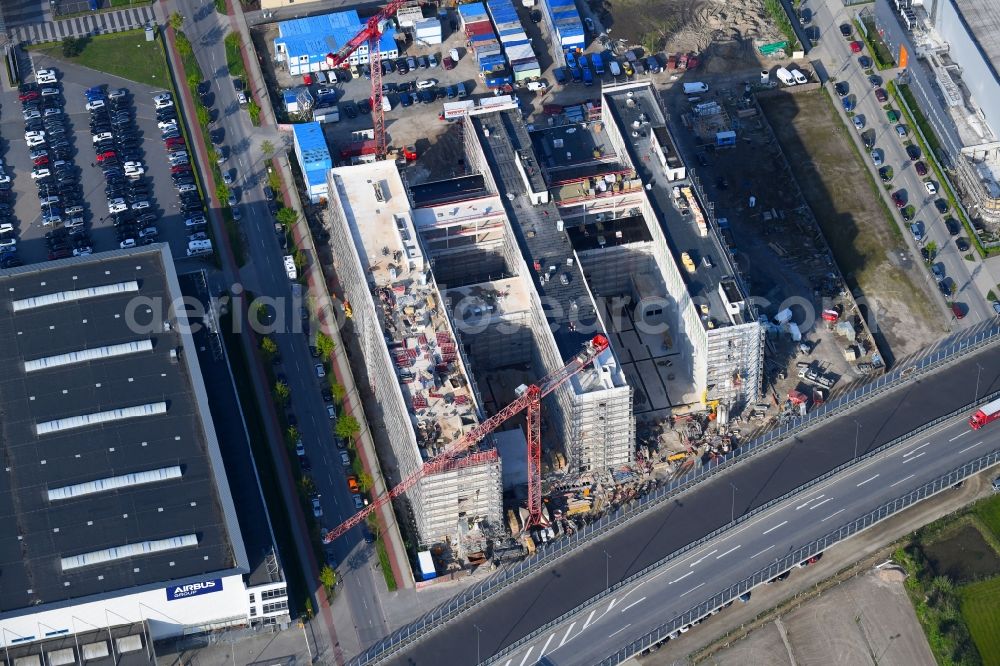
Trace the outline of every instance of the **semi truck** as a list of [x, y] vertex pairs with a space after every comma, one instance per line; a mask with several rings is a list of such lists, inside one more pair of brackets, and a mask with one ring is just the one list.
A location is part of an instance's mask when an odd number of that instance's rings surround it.
[[980, 407], [969, 419], [969, 425], [975, 430], [979, 429], [991, 422], [1000, 419], [1000, 397]]

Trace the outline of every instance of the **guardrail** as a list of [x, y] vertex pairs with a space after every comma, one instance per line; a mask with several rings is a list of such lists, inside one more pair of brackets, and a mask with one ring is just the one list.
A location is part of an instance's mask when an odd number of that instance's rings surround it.
[[792, 436], [799, 434], [893, 389], [987, 346], [1000, 338], [1000, 324], [988, 321], [976, 326], [972, 330], [946, 338], [939, 345], [911, 363], [901, 364], [875, 381], [843, 395], [821, 406], [806, 416], [797, 418], [761, 436], [732, 453], [713, 461], [659, 487], [651, 493], [585, 526], [571, 536], [545, 545], [532, 556], [498, 571], [487, 579], [450, 599], [412, 623], [399, 629], [364, 651], [349, 662], [353, 666], [373, 664], [398, 652], [474, 605], [526, 577], [535, 569], [549, 565], [609, 531], [719, 473], [736, 462], [760, 454]]
[[[761, 583], [771, 579], [826, 548], [927, 497], [934, 493], [921, 493], [924, 488], [938, 484], [942, 479], [953, 478], [957, 471], [968, 470], [962, 477], [938, 488], [934, 492], [951, 486], [959, 480], [997, 463], [1000, 458], [1000, 448], [938, 478], [922, 487], [883, 505], [873, 511], [794, 551], [736, 584], [679, 615], [600, 663], [615, 664], [661, 641], [674, 631], [697, 620]], [[514, 652], [521, 646], [622, 588], [667, 565], [684, 554], [703, 545], [717, 536], [861, 462], [878, 455], [936, 425], [971, 412], [974, 407], [1000, 396], [999, 391], [919, 427], [788, 492], [746, 513], [698, 540], [689, 544], [627, 578], [616, 583], [604, 591], [532, 632], [489, 658], [484, 663], [492, 663]], [[984, 460], [992, 461], [974, 468], [969, 466]], [[633, 646], [640, 646], [636, 651], [629, 651]]]

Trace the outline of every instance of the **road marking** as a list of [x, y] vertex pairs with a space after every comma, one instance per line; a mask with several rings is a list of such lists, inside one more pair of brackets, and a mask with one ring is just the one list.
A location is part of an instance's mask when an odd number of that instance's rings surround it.
[[505, 663], [504, 666], [510, 666], [513, 660], [512, 659], [508, 659]]
[[959, 451], [959, 453], [963, 453], [984, 443], [981, 441], [974, 444]]
[[631, 622], [608, 636], [610, 638], [620, 633], [625, 630], [630, 626], [631, 626]]
[[525, 666], [530, 656], [534, 649], [534, 646], [530, 646], [528, 651], [525, 655], [520, 664], [520, 666]]
[[693, 574], [694, 573], [693, 571], [689, 571], [689, 572], [670, 582], [669, 585], [671, 585]]
[[596, 614], [596, 609], [594, 609], [589, 615], [587, 620], [582, 628], [582, 630], [584, 630], [588, 627], [592, 620], [594, 615]]
[[753, 559], [758, 556], [771, 549], [774, 548], [774, 544], [764, 549], [751, 556], [749, 559]]
[[706, 554], [699, 559], [691, 563], [688, 567], [693, 567], [701, 563], [705, 559], [719, 551], [716, 549]]
[[908, 457], [912, 455], [917, 451], [931, 444], [929, 443], [931, 442], [927, 442], [917, 447], [906, 453], [905, 453], [903, 457]]
[[810, 510], [817, 508], [830, 501], [833, 501], [834, 498], [831, 497], [811, 507], [810, 506]]
[[631, 608], [645, 600], [647, 597], [644, 596], [636, 601], [623, 608], [621, 611], [623, 613]]
[[913, 461], [921, 457], [927, 453], [923, 452], [912, 458], [905, 459], [903, 462], [905, 464], [909, 462]]
[[786, 520], [763, 532], [762, 535], [765, 535], [783, 526], [789, 522]]
[[820, 494], [820, 495], [810, 498], [806, 500], [795, 508], [796, 511], [800, 509], [805, 507], [813, 501], [821, 498], [825, 496], [825, 494]]
[[555, 635], [555, 633], [554, 633], [549, 636], [549, 637], [542, 649], [539, 655], [539, 659], [541, 659], [548, 647]]
[[916, 474], [912, 474], [890, 485], [890, 487], [893, 487], [902, 483], [914, 477], [915, 475]]
[[575, 626], [576, 622], [574, 620], [568, 628], [563, 638], [560, 642], [558, 647], [562, 647], [568, 639], [571, 632]]
[[741, 548], [741, 545], [737, 545], [724, 553], [721, 554], [716, 557], [717, 560], [731, 553], [740, 548]]
[[957, 439], [973, 431], [969, 430], [968, 430], [950, 439], [949, 438], [949, 442], [955, 441]]
[[820, 522], [824, 522], [844, 511], [847, 509], [841, 509], [834, 513], [821, 520]]
[[864, 485], [880, 476], [880, 474], [875, 474], [875, 475], [855, 485], [858, 487]]
[[681, 597], [685, 596], [690, 593], [705, 585], [705, 582], [703, 582], [698, 585], [682, 594], [679, 596]]

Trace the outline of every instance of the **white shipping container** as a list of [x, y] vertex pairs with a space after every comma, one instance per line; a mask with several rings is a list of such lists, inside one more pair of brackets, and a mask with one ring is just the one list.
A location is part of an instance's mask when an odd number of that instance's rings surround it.
[[505, 49], [508, 60], [512, 63], [527, 59], [531, 59], [535, 57], [535, 54], [530, 45], [516, 45]]
[[419, 36], [416, 38], [420, 43], [430, 45], [438, 45], [442, 44], [442, 38], [440, 33], [435, 35]]
[[441, 25], [438, 19], [430, 18], [432, 19], [425, 19], [415, 22], [413, 27], [415, 32], [418, 36], [425, 33], [441, 32]]

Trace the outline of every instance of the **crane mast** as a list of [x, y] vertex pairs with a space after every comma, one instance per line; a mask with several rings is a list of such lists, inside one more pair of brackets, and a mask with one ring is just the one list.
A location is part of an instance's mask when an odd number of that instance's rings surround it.
[[569, 363], [536, 383], [522, 388], [514, 401], [449, 445], [439, 454], [387, 492], [376, 498], [364, 509], [346, 520], [342, 524], [323, 535], [323, 542], [328, 544], [362, 522], [373, 512], [409, 490], [426, 476], [442, 469], [449, 461], [478, 443], [509, 419], [523, 411], [527, 411], [528, 468], [528, 490], [529, 518], [525, 528], [544, 523], [541, 511], [541, 470], [540, 405], [541, 399], [547, 396], [596, 359], [610, 344], [604, 335], [595, 335]]

